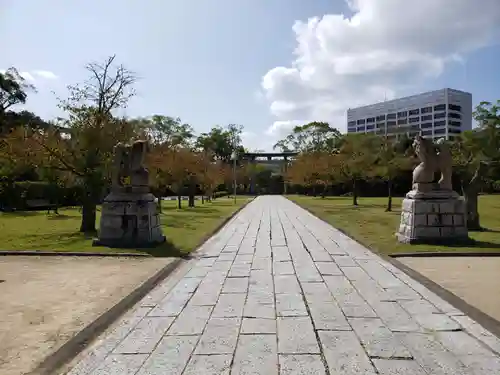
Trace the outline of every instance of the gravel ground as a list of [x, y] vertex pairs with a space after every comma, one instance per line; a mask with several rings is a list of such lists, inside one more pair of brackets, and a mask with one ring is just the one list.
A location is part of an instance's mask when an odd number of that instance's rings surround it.
[[449, 257], [409, 258], [398, 258], [397, 260], [412, 268], [456, 295], [464, 300], [469, 304], [481, 310], [495, 319], [500, 320], [500, 294], [499, 281], [500, 257], [459, 257], [453, 258]]
[[0, 261], [0, 375], [21, 375], [30, 371], [47, 356], [56, 350], [75, 334], [122, 299], [172, 260], [161, 258], [111, 258], [89, 257], [59, 257], [1, 256]]

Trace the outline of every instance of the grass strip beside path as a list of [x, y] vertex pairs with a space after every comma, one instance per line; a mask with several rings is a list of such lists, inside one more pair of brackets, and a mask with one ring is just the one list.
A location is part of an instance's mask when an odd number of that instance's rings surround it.
[[[58, 215], [53, 214], [47, 215], [46, 211], [30, 211], [7, 213], [0, 213], [0, 250], [32, 251], [82, 252], [97, 253], [146, 253], [156, 256], [178, 256], [183, 255], [193, 250], [211, 233], [222, 223], [248, 201], [249, 197], [239, 197], [235, 205], [232, 198], [223, 197], [207, 203], [196, 202], [196, 207], [177, 209], [177, 201], [162, 201], [161, 223], [163, 232], [167, 239], [166, 243], [152, 249], [115, 249], [104, 247], [92, 247], [93, 236], [86, 236], [78, 232], [82, 215], [77, 208], [61, 208]], [[97, 228], [99, 224], [100, 212], [98, 212]], [[187, 202], [183, 202], [187, 207]]]
[[475, 244], [464, 246], [416, 245], [402, 244], [397, 241], [395, 235], [399, 226], [402, 198], [394, 198], [393, 212], [385, 212], [387, 198], [360, 198], [357, 207], [352, 205], [352, 197], [327, 197], [323, 199], [319, 197], [293, 196], [288, 196], [288, 198], [345, 233], [362, 244], [380, 253], [391, 254], [417, 252], [464, 252], [468, 253], [479, 252], [485, 253], [500, 252], [500, 195], [487, 195], [479, 197], [479, 208], [481, 225], [488, 230], [480, 232], [469, 232], [470, 237], [475, 240]]

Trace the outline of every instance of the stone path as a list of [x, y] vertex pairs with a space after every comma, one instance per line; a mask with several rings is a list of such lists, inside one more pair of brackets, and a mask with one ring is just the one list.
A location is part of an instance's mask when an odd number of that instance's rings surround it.
[[155, 374], [296, 375], [328, 374], [337, 375], [425, 375], [487, 375], [500, 374], [500, 340], [471, 319], [393, 266], [288, 200], [279, 196], [264, 196], [256, 199], [243, 210], [217, 235], [208, 241], [181, 272], [166, 280], [148, 295], [87, 351], [80, 362], [70, 371], [69, 375], [151, 375]]

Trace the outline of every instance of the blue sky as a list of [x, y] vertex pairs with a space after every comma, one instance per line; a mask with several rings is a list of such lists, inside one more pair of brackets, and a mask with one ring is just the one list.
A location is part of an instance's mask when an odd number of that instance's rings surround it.
[[[352, 0], [350, 4], [342, 0], [156, 0], [133, 1], [129, 0], [84, 1], [42, 0], [0, 0], [0, 33], [3, 43], [0, 70], [13, 66], [32, 76], [39, 92], [30, 96], [26, 107], [48, 120], [59, 114], [53, 92], [64, 97], [65, 85], [82, 81], [85, 77], [84, 65], [116, 53], [118, 61], [137, 73], [140, 78], [136, 86], [138, 93], [125, 113], [130, 116], [161, 114], [180, 117], [200, 132], [218, 124], [238, 123], [244, 125], [247, 134], [245, 141], [250, 148], [267, 149], [294, 124], [312, 120], [326, 120], [343, 130], [345, 107], [383, 99], [384, 95], [395, 96], [444, 87], [462, 89], [472, 92], [475, 102], [500, 98], [499, 45], [495, 43], [500, 23], [500, 2], [496, 0], [478, 0], [486, 14], [481, 21], [467, 0], [421, 0], [419, 8], [429, 6], [430, 11], [450, 13], [448, 5], [454, 4], [453, 19], [440, 25], [436, 19], [429, 19], [426, 32], [420, 27], [427, 22], [393, 22], [393, 29], [382, 28], [392, 11], [411, 10], [405, 1], [381, 0], [375, 6], [368, 0]], [[468, 24], [457, 31], [455, 23], [461, 16]], [[387, 60], [395, 65], [390, 72], [386, 72]], [[435, 8], [435, 3], [442, 3], [442, 8]], [[316, 21], [307, 22], [312, 17], [318, 17]], [[384, 8], [389, 3], [394, 9]]]

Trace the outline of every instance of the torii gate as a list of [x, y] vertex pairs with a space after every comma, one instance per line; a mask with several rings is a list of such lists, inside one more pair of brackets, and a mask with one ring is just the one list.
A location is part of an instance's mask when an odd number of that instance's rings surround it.
[[[250, 152], [241, 154], [243, 160], [249, 160], [253, 164], [260, 162], [256, 159], [265, 158], [265, 161], [259, 161], [262, 163], [267, 164], [277, 164], [282, 165], [285, 173], [286, 173], [288, 165], [288, 161], [298, 155], [298, 152]], [[250, 184], [250, 192], [252, 195], [255, 191], [255, 183], [253, 175]], [[288, 183], [284, 182], [284, 193], [287, 194], [287, 184]], [[281, 158], [277, 160], [273, 160], [273, 158]]]

